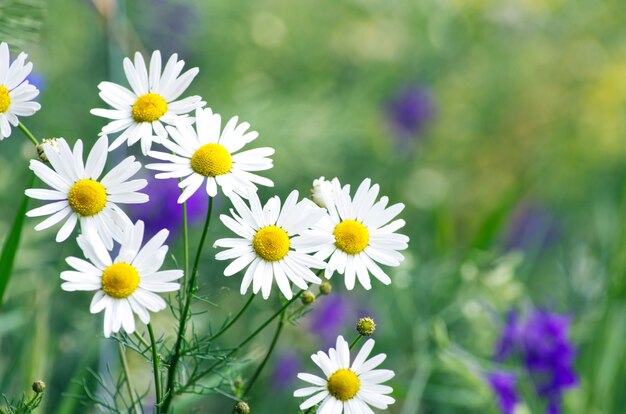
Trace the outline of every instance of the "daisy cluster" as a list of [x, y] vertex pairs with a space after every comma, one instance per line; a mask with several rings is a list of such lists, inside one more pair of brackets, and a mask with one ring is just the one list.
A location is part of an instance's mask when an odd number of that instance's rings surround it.
[[[234, 235], [216, 241], [213, 246], [220, 249], [215, 259], [229, 262], [224, 271], [226, 277], [241, 275], [241, 295], [251, 291], [268, 300], [274, 285], [285, 298], [292, 299], [295, 293], [326, 282], [336, 273], [342, 276], [346, 289], [353, 290], [358, 285], [369, 291], [376, 283], [387, 285], [393, 282], [382, 266], [398, 266], [404, 258], [400, 251], [408, 248], [408, 237], [396, 232], [406, 224], [398, 215], [404, 209], [404, 204], [390, 204], [388, 197], [380, 195], [380, 188], [369, 179], [362, 180], [354, 192], [337, 178], [314, 180], [311, 198], [302, 197], [295, 189], [284, 200], [275, 195], [262, 203], [257, 193], [258, 186], [272, 187], [274, 182], [258, 173], [272, 168], [273, 147], [249, 147], [260, 135], [237, 117], [224, 120], [199, 96], [181, 97], [199, 72], [198, 67], [184, 71], [185, 63], [174, 53], [164, 64], [160, 51], [155, 51], [147, 63], [139, 52], [122, 62], [129, 87], [110, 82], [99, 83], [100, 97], [110, 107], [94, 109], [90, 113], [109, 120], [85, 158], [83, 141], [78, 140], [72, 145], [63, 138], [45, 140], [40, 146], [42, 160], [32, 160], [29, 167], [45, 186], [26, 190], [26, 196], [45, 202], [27, 213], [28, 217], [46, 217], [34, 229], [42, 230], [57, 226], [56, 242], [64, 242], [77, 232], [75, 239], [83, 254], [83, 258], [69, 257], [65, 260], [71, 269], [61, 272], [64, 291], [95, 291], [90, 307], [90, 313], [104, 312], [104, 335], [108, 337], [121, 330], [131, 334], [135, 329], [135, 314], [144, 323], [150, 323], [150, 313], [167, 308], [166, 301], [157, 294], [180, 290], [183, 270], [161, 270], [168, 250], [166, 228], [144, 242], [144, 223], [131, 221], [123, 209], [124, 205], [147, 203], [146, 180], [134, 177], [144, 166], [133, 156], [128, 156], [111, 169], [106, 169], [108, 154], [125, 143], [129, 146], [139, 143], [142, 155], [150, 159], [144, 168], [155, 171], [155, 179], [176, 180], [181, 191], [177, 203], [184, 204], [196, 191], [205, 191], [210, 198], [223, 194], [233, 206], [219, 219]], [[386, 358], [382, 354], [367, 360], [375, 343], [369, 339], [351, 364], [348, 344], [340, 335], [335, 348], [312, 355], [313, 362], [324, 372], [324, 378], [300, 373], [299, 378], [313, 385], [296, 391], [295, 397], [309, 397], [300, 405], [303, 410], [319, 405], [317, 413], [371, 413], [371, 406], [384, 409], [393, 402], [390, 387], [380, 384], [394, 376], [392, 371], [374, 369]], [[17, 116], [33, 115], [40, 105], [30, 101], [39, 92], [25, 80], [32, 67], [23, 53], [10, 65], [8, 45], [0, 45], [0, 138], [7, 138], [19, 122]]]

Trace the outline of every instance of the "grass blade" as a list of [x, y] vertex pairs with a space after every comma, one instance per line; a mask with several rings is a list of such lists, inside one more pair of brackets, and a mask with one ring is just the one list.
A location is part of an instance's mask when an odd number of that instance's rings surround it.
[[[23, 225], [25, 220], [25, 215], [29, 199], [25, 194], [21, 203], [1, 252], [0, 257], [0, 309], [2, 306], [5, 292], [10, 280], [21, 237]], [[34, 175], [32, 175], [28, 188], [31, 188], [34, 183]]]

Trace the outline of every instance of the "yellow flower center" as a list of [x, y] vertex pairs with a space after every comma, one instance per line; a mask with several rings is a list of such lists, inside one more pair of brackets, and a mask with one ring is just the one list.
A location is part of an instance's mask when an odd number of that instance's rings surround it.
[[97, 214], [104, 209], [107, 199], [106, 191], [103, 185], [96, 181], [91, 179], [83, 179], [78, 181], [70, 188], [68, 196], [68, 202], [73, 211], [83, 216], [92, 216]]
[[118, 299], [123, 299], [129, 297], [138, 287], [140, 280], [140, 278], [136, 268], [131, 265], [124, 263], [116, 263], [106, 268], [103, 273], [102, 278], [102, 288], [108, 296]]
[[356, 395], [360, 388], [360, 381], [357, 375], [349, 369], [340, 369], [331, 375], [328, 379], [327, 387], [330, 394], [338, 400], [345, 401], [352, 399]]
[[333, 232], [335, 239], [335, 245], [343, 251], [349, 254], [357, 254], [364, 250], [368, 246], [369, 238], [369, 233], [367, 228], [362, 224], [354, 220], [344, 220], [336, 226]]
[[7, 111], [10, 106], [11, 102], [8, 89], [4, 86], [0, 84], [0, 113], [3, 113]]
[[194, 171], [199, 174], [208, 177], [213, 177], [229, 173], [233, 164], [231, 155], [225, 147], [219, 144], [214, 143], [210, 143], [204, 145], [197, 150], [196, 150], [191, 159], [191, 166]]
[[290, 241], [288, 234], [282, 228], [272, 225], [259, 229], [253, 238], [252, 244], [256, 254], [265, 260], [273, 262], [281, 260], [289, 251]]
[[137, 99], [132, 108], [132, 117], [137, 122], [153, 122], [159, 119], [164, 114], [167, 112], [167, 103], [163, 97], [155, 93], [148, 93], [137, 98]]

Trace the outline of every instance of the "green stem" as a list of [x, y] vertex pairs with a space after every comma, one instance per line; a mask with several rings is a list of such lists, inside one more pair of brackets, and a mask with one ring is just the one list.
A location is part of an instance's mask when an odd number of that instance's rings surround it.
[[283, 311], [282, 313], [274, 335], [269, 348], [263, 360], [254, 373], [247, 386], [243, 394], [244, 397], [249, 394], [255, 383], [268, 361], [274, 349], [285, 323], [285, 312]]
[[229, 321], [221, 330], [209, 338], [208, 341], [213, 341], [227, 331], [243, 314], [252, 302], [253, 300], [256, 296], [254, 293], [247, 301], [234, 318]]
[[150, 348], [150, 344], [136, 331], [135, 330], [134, 336], [148, 349]]
[[189, 266], [189, 244], [188, 225], [187, 206], [187, 202], [184, 202], [182, 205], [183, 232], [184, 261], [184, 272], [181, 292], [184, 298], [187, 291], [187, 281]]
[[[209, 200], [207, 213], [203, 230], [196, 256], [193, 269], [187, 289], [183, 310], [180, 316], [179, 328], [176, 341], [169, 368], [166, 389], [166, 394], [163, 402], [162, 413], [168, 413], [174, 393], [174, 384], [178, 363], [181, 357], [181, 351], [186, 329], [187, 322], [189, 315], [191, 300], [196, 289], [198, 269], [202, 249], [207, 235], [210, 222], [213, 205], [213, 197], [210, 197]], [[187, 273], [188, 266], [186, 265], [185, 274]]]
[[36, 146], [40, 145], [38, 141], [34, 136], [28, 129], [25, 125], [20, 122], [18, 125], [18, 126], [31, 142]]
[[205, 370], [193, 376], [188, 383], [193, 383], [206, 375], [212, 371], [218, 366], [227, 360], [249, 342], [268, 326], [275, 318], [279, 316], [295, 301], [301, 296], [304, 291], [301, 290], [290, 300], [285, 304], [275, 313], [258, 328], [238, 345], [238, 346], [234, 348], [221, 360], [217, 361]]
[[130, 372], [127, 361], [124, 347], [121, 342], [118, 342], [118, 348], [120, 356], [120, 359], [124, 374], [126, 378], [127, 391], [128, 391], [132, 406], [136, 414], [139, 414], [141, 411], [137, 409], [138, 399], [136, 399], [136, 394], [132, 385], [131, 377]]
[[364, 335], [359, 334], [352, 342], [349, 347], [350, 350], [356, 345], [363, 336]]
[[160, 364], [160, 357], [157, 352], [156, 342], [151, 322], [147, 326], [149, 334], [151, 343], [153, 368], [155, 385], [156, 403], [156, 413], [159, 414], [162, 412], [161, 409], [162, 398], [161, 391]]

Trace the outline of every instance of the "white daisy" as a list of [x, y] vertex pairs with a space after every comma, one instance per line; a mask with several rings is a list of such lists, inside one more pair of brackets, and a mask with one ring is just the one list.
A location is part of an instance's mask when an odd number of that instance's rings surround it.
[[376, 408], [385, 409], [396, 401], [387, 395], [393, 391], [391, 387], [380, 384], [394, 377], [394, 371], [376, 368], [386, 359], [386, 354], [379, 354], [372, 358], [367, 359], [374, 346], [375, 341], [371, 338], [364, 344], [351, 365], [349, 345], [340, 335], [336, 343], [336, 348], [330, 348], [328, 354], [321, 351], [311, 356], [312, 361], [324, 372], [324, 378], [306, 373], [299, 373], [298, 378], [314, 385], [299, 389], [294, 392], [294, 397], [310, 397], [299, 406], [302, 411], [321, 403], [316, 412], [320, 414], [368, 414], [373, 413], [370, 405]]
[[327, 216], [319, 222], [311, 236], [331, 236], [331, 241], [321, 246], [317, 245], [298, 247], [297, 250], [304, 253], [316, 252], [314, 257], [324, 261], [330, 257], [325, 275], [329, 279], [335, 271], [344, 275], [346, 288], [352, 291], [357, 278], [362, 286], [367, 290], [371, 289], [370, 273], [377, 279], [386, 285], [391, 283], [389, 276], [381, 269], [377, 263], [389, 266], [398, 266], [405, 257], [397, 251], [408, 248], [409, 237], [394, 232], [405, 225], [404, 219], [393, 220], [405, 207], [400, 203], [387, 207], [388, 201], [386, 195], [376, 202], [379, 191], [379, 185], [371, 185], [371, 179], [364, 179], [352, 200], [350, 196], [350, 185], [342, 187], [336, 177], [331, 181], [332, 187], [316, 193], [321, 198], [328, 212]]
[[274, 149], [266, 147], [239, 152], [244, 146], [257, 138], [259, 134], [254, 131], [246, 132], [250, 126], [247, 122], [237, 125], [238, 117], [231, 118], [221, 131], [221, 118], [219, 114], [214, 114], [211, 109], [197, 109], [195, 129], [189, 125], [181, 125], [167, 128], [173, 141], [165, 141], [161, 143], [173, 153], [150, 151], [149, 156], [168, 162], [145, 165], [147, 169], [163, 171], [155, 176], [160, 179], [187, 177], [180, 182], [179, 186], [184, 189], [177, 202], [183, 203], [200, 188], [206, 178], [206, 193], [213, 198], [217, 193], [217, 186], [220, 186], [225, 195], [229, 196], [234, 193], [246, 198], [257, 191], [256, 184], [273, 187], [273, 181], [250, 172], [266, 170], [272, 168], [272, 160], [268, 157], [274, 154]]
[[161, 53], [155, 50], [151, 57], [149, 71], [141, 54], [137, 51], [133, 64], [129, 58], [125, 58], [123, 62], [124, 72], [133, 91], [111, 82], [101, 82], [98, 86], [100, 90], [100, 97], [115, 109], [91, 109], [92, 114], [113, 120], [101, 130], [103, 135], [124, 131], [111, 143], [110, 152], [126, 141], [129, 146], [141, 140], [141, 146], [144, 156], [149, 151], [155, 134], [157, 143], [168, 137], [163, 124], [174, 124], [186, 119], [188, 113], [205, 104], [200, 96], [192, 96], [176, 101], [187, 88], [198, 73], [198, 68], [193, 68], [180, 75], [185, 62], [177, 59], [177, 54], [171, 55], [162, 73]]
[[229, 248], [215, 255], [217, 260], [233, 260], [224, 271], [224, 276], [231, 276], [248, 266], [241, 285], [241, 295], [245, 294], [252, 283], [254, 294], [261, 290], [264, 300], [269, 297], [274, 278], [283, 295], [288, 299], [292, 299], [291, 281], [299, 288], [304, 290], [308, 288], [307, 283], [321, 284], [321, 280], [309, 268], [323, 269], [326, 265], [321, 261], [292, 249], [295, 242], [304, 245], [316, 241], [306, 236], [292, 238], [313, 226], [324, 216], [324, 211], [309, 200], [298, 201], [298, 191], [293, 191], [287, 198], [281, 210], [281, 202], [277, 196], [273, 197], [262, 208], [257, 193], [252, 193], [249, 199], [250, 207], [234, 193], [230, 198], [236, 211], [230, 210], [231, 216], [221, 215], [220, 219], [226, 226], [240, 237], [220, 239], [215, 242], [214, 247], [222, 247]]
[[104, 310], [104, 336], [108, 337], [122, 328], [129, 334], [135, 331], [134, 313], [138, 315], [140, 320], [146, 324], [150, 322], [150, 315], [148, 311], [155, 312], [165, 309], [167, 305], [164, 299], [153, 292], [170, 292], [179, 290], [181, 284], [173, 282], [183, 276], [183, 270], [173, 270], [159, 271], [169, 248], [163, 244], [169, 233], [166, 229], [161, 230], [142, 247], [144, 232], [144, 223], [139, 221], [134, 225], [130, 224], [125, 233], [117, 257], [113, 260], [99, 237], [91, 232], [79, 236], [77, 241], [88, 261], [69, 256], [66, 261], [74, 270], [61, 272], [61, 278], [66, 281], [61, 287], [67, 291], [96, 291], [90, 306], [90, 312], [94, 314]]
[[96, 142], [84, 164], [83, 161], [83, 144], [81, 140], [77, 141], [72, 152], [66, 140], [59, 138], [55, 143], [47, 142], [41, 145], [52, 168], [37, 160], [31, 160], [30, 169], [45, 183], [53, 189], [26, 189], [25, 194], [32, 198], [52, 202], [30, 211], [25, 214], [30, 217], [50, 216], [35, 227], [38, 232], [67, 219], [56, 235], [56, 241], [61, 242], [67, 239], [79, 221], [83, 233], [91, 229], [96, 231], [109, 249], [113, 247], [113, 239], [120, 241], [125, 226], [131, 224], [130, 220], [124, 212], [118, 207], [117, 203], [135, 204], [148, 202], [148, 195], [136, 192], [147, 186], [146, 179], [127, 180], [141, 169], [141, 164], [132, 156], [125, 159], [100, 179], [107, 159], [108, 140], [105, 135]]
[[39, 95], [39, 90], [25, 79], [30, 73], [32, 69], [32, 63], [26, 63], [27, 54], [22, 52], [11, 64], [8, 44], [3, 41], [0, 45], [0, 141], [11, 135], [11, 125], [18, 126], [19, 123], [18, 116], [31, 116], [41, 108], [40, 104], [31, 100]]

